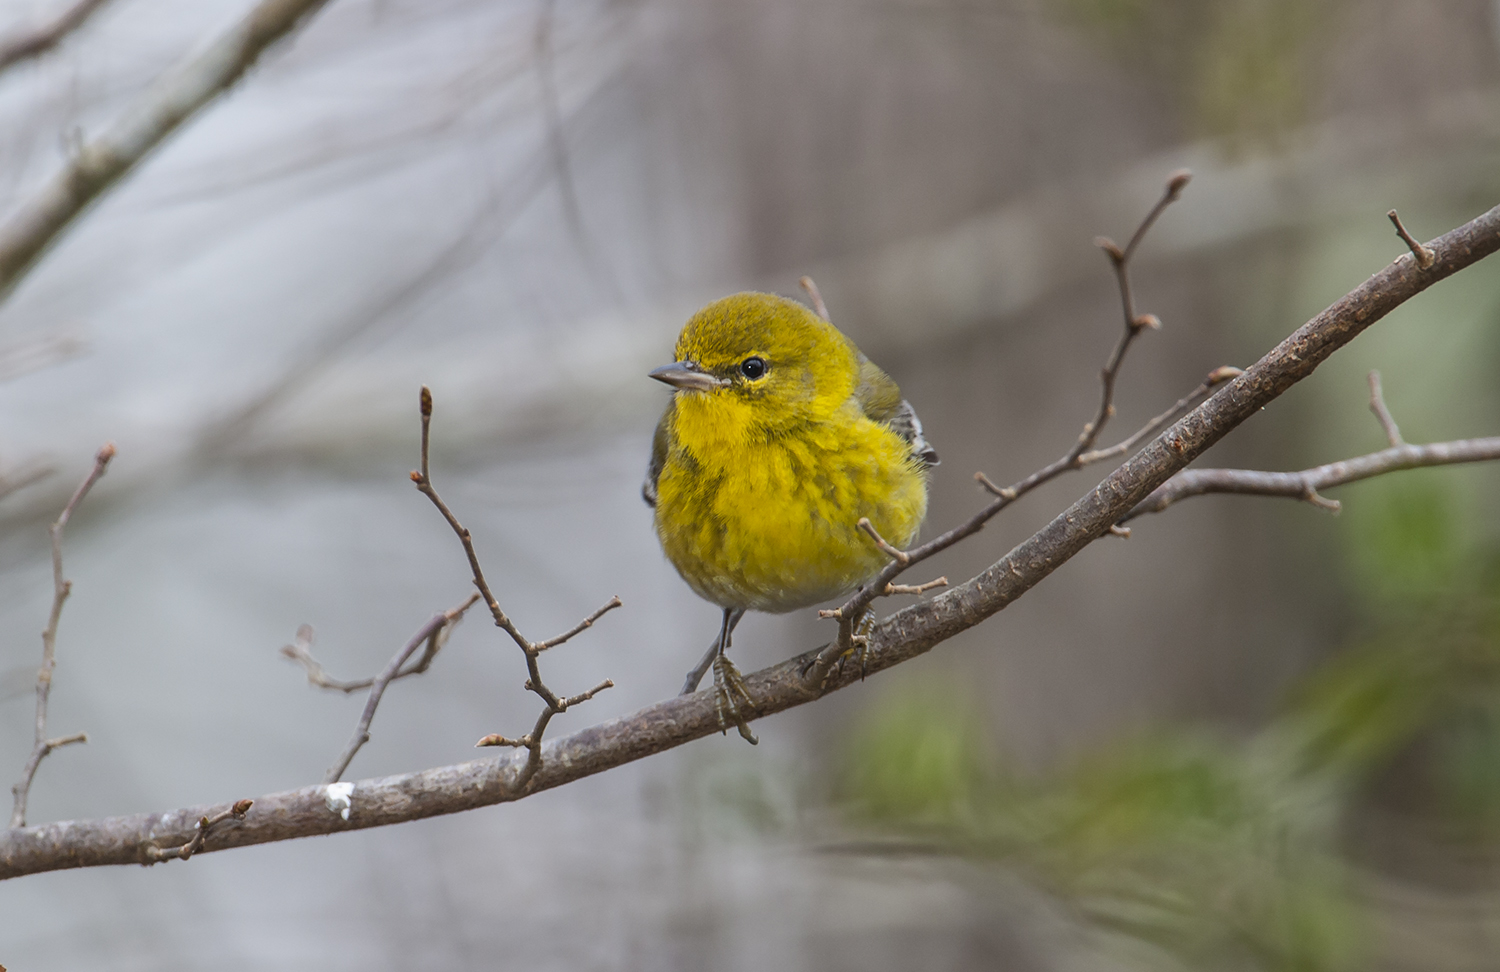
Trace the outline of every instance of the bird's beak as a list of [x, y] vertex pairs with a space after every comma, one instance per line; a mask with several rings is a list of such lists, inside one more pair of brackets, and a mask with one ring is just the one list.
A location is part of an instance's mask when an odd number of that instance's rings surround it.
[[691, 361], [679, 361], [658, 368], [648, 373], [650, 377], [679, 389], [706, 391], [713, 390], [728, 383], [724, 380], [701, 370], [697, 364]]

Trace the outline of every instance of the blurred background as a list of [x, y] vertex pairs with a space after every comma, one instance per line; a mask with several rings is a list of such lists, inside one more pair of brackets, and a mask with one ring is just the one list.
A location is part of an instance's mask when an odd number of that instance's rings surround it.
[[[467, 596], [468, 573], [456, 540], [405, 477], [417, 460], [417, 387], [434, 390], [434, 480], [474, 535], [500, 602], [533, 638], [555, 634], [616, 593], [626, 606], [544, 661], [549, 684], [570, 693], [612, 677], [618, 687], [552, 723], [559, 735], [668, 697], [716, 630], [717, 609], [694, 598], [661, 557], [637, 489], [666, 389], [645, 378], [700, 303], [743, 288], [792, 293], [812, 273], [838, 325], [902, 384], [944, 460], [932, 479], [931, 534], [982, 503], [971, 474], [1012, 482], [1065, 451], [1097, 402], [1097, 371], [1119, 330], [1118, 296], [1095, 235], [1124, 240], [1179, 165], [1196, 177], [1140, 251], [1137, 300], [1165, 323], [1131, 352], [1113, 431], [1125, 435], [1223, 364], [1243, 365], [1404, 250], [1384, 216], [1394, 206], [1424, 240], [1486, 210], [1500, 197], [1500, 3], [1484, 0], [335, 0], [84, 215], [0, 308], [0, 472], [11, 485], [51, 472], [0, 500], [0, 777], [18, 774], [31, 745], [35, 669], [52, 589], [46, 528], [106, 440], [120, 455], [67, 531], [65, 568], [75, 587], [61, 624], [49, 732], [91, 737], [46, 759], [31, 793], [30, 823], [231, 800], [316, 783], [347, 740], [364, 698], [317, 691], [278, 651], [307, 622], [334, 676], [372, 675], [427, 617]], [[184, 864], [51, 873], [0, 883], [0, 964], [27, 969], [1417, 970], [1493, 969], [1500, 950], [1500, 468], [1411, 472], [1334, 491], [1343, 515], [1272, 499], [1198, 498], [1092, 547], [1009, 610], [899, 670], [757, 725], [759, 749], [720, 736], [512, 805], [396, 827], [206, 855]], [[1373, 367], [1409, 441], [1500, 435], [1500, 264], [1481, 263], [1402, 308], [1210, 453], [1207, 463], [1291, 470], [1384, 447], [1364, 382]], [[101, 130], [251, 9], [247, 0], [110, 0], [56, 50], [0, 75], [0, 193], [9, 212], [34, 196], [80, 138]], [[476, 614], [459, 627], [429, 673], [392, 686], [347, 779], [466, 761], [480, 735], [524, 732], [536, 713], [516, 650]], [[1102, 468], [1053, 483], [929, 568], [958, 579], [990, 563], [1104, 475]], [[822, 643], [832, 630], [808, 613], [747, 619], [735, 641], [741, 668], [753, 669]], [[46, 22], [65, 0], [5, 0], [0, 32]]]

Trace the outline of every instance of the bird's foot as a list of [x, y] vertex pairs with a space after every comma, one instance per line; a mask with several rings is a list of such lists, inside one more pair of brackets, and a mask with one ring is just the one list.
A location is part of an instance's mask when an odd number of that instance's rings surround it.
[[734, 724], [743, 738], [753, 745], [758, 744], [758, 739], [749, 728], [748, 717], [755, 714], [755, 707], [741, 674], [727, 656], [720, 654], [715, 657], [712, 665], [714, 676], [716, 713], [721, 733], [726, 733], [730, 723]]

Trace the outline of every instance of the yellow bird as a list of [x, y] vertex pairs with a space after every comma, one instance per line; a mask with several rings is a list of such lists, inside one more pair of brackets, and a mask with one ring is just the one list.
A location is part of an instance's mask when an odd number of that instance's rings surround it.
[[863, 516], [892, 544], [904, 548], [915, 539], [927, 507], [927, 469], [938, 462], [914, 410], [901, 396], [899, 386], [830, 323], [795, 301], [771, 294], [741, 293], [708, 304], [688, 321], [677, 340], [674, 362], [649, 373], [676, 390], [655, 432], [643, 497], [655, 510], [655, 528], [665, 554], [695, 593], [724, 610], [719, 636], [685, 681], [683, 694], [694, 691], [707, 668], [713, 666], [720, 728], [727, 731], [726, 713], [752, 744], [746, 713], [754, 709], [739, 673], [726, 656], [733, 630], [747, 609], [783, 614], [846, 594], [877, 573], [888, 559], [856, 525]]

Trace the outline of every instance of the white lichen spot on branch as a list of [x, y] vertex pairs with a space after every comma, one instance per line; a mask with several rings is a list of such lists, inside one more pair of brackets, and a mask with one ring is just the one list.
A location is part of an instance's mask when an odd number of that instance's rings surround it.
[[352, 807], [352, 795], [355, 784], [347, 781], [327, 784], [325, 788], [325, 803], [329, 811], [338, 813], [343, 820], [349, 821]]

